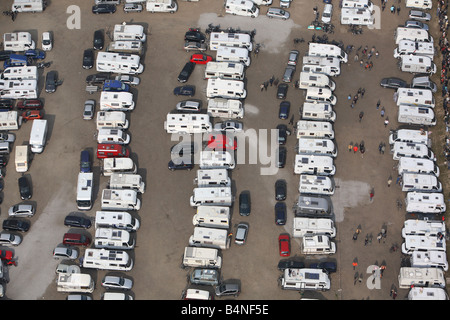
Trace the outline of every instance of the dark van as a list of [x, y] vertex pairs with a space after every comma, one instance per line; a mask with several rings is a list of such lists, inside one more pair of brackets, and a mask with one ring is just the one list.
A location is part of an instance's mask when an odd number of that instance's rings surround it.
[[85, 247], [90, 245], [91, 241], [92, 240], [88, 237], [84, 235], [75, 233], [65, 233], [63, 237], [63, 244], [68, 245], [74, 245], [85, 246]]

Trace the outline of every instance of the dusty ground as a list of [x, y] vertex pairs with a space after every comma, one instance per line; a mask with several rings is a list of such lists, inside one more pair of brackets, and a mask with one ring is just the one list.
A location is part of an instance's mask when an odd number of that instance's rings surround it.
[[[135, 281], [133, 292], [136, 299], [179, 299], [186, 286], [187, 271], [180, 268], [183, 251], [193, 230], [191, 219], [194, 211], [189, 205], [195, 172], [168, 172], [169, 147], [174, 144], [163, 129], [163, 120], [179, 99], [172, 95], [173, 88], [178, 85], [176, 77], [190, 55], [182, 49], [184, 32], [190, 27], [205, 27], [210, 23], [257, 31], [255, 41], [264, 45], [246, 72], [247, 90], [245, 128], [273, 129], [280, 121], [277, 116], [279, 102], [274, 86], [261, 93], [259, 85], [274, 75], [281, 78], [289, 51], [295, 47], [303, 56], [307, 51], [307, 44], [314, 32], [306, 28], [313, 18], [312, 9], [316, 4], [322, 9], [321, 1], [295, 0], [290, 9], [291, 19], [287, 21], [271, 21], [264, 16], [266, 8], [262, 8], [263, 15], [255, 19], [224, 15], [220, 1], [201, 0], [197, 3], [179, 2], [179, 10], [175, 15], [142, 13], [125, 15], [120, 8], [114, 15], [95, 16], [90, 12], [91, 0], [81, 4], [81, 30], [69, 30], [66, 26], [66, 9], [73, 1], [51, 1], [50, 7], [42, 14], [20, 14], [14, 23], [3, 16], [0, 21], [1, 31], [30, 30], [38, 40], [43, 31], [52, 30], [55, 35], [54, 48], [46, 59], [54, 62], [51, 69], [58, 71], [65, 83], [53, 94], [42, 93], [51, 130], [45, 152], [35, 157], [30, 170], [38, 213], [32, 220], [32, 228], [25, 236], [24, 243], [15, 249], [19, 266], [10, 270], [10, 282], [7, 288], [7, 297], [19, 300], [64, 299], [65, 295], [56, 292], [54, 269], [58, 263], [51, 258], [52, 248], [61, 241], [64, 231], [63, 220], [66, 214], [76, 210], [75, 199], [79, 152], [88, 147], [95, 153], [95, 122], [81, 120], [83, 100], [100, 95], [89, 96], [85, 91], [85, 77], [94, 72], [81, 69], [82, 50], [91, 47], [93, 32], [98, 29], [110, 30], [115, 23], [130, 21], [148, 26], [147, 52], [144, 61], [145, 69], [136, 93], [137, 108], [130, 114], [133, 157], [146, 181], [147, 189], [142, 198], [143, 208], [138, 212], [142, 225], [137, 235], [138, 247], [134, 250], [135, 266], [129, 274]], [[389, 130], [397, 128], [393, 91], [381, 88], [378, 83], [383, 77], [396, 76], [410, 81], [411, 75], [400, 72], [392, 55], [394, 48], [393, 30], [407, 19], [407, 11], [402, 3], [401, 15], [393, 15], [386, 11], [381, 13], [381, 30], [364, 30], [364, 35], [352, 36], [339, 22], [339, 9], [335, 7], [333, 21], [337, 31], [328, 37], [358, 47], [376, 47], [380, 54], [370, 72], [353, 61], [354, 53], [350, 55], [348, 65], [342, 65], [341, 75], [336, 78], [337, 118], [334, 127], [339, 154], [335, 161], [337, 191], [332, 198], [337, 229], [337, 253], [329, 258], [337, 261], [339, 269], [332, 277], [332, 289], [321, 294], [324, 298], [348, 300], [356, 299], [389, 300], [392, 285], [396, 286], [401, 257], [399, 253], [388, 252], [392, 243], [402, 243], [400, 233], [406, 212], [397, 210], [395, 200], [405, 198], [398, 185], [386, 186], [389, 175], [396, 177], [395, 164], [387, 149], [384, 155], [378, 153], [379, 142], [388, 143]], [[235, 211], [232, 222], [233, 226], [243, 219], [251, 224], [248, 242], [244, 247], [234, 246], [223, 252], [223, 279], [241, 279], [243, 293], [237, 298], [246, 300], [299, 299], [298, 292], [281, 290], [276, 281], [280, 274], [276, 267], [279, 260], [277, 238], [281, 232], [291, 232], [290, 223], [284, 227], [276, 226], [273, 221], [274, 185], [276, 179], [283, 178], [288, 181], [287, 207], [291, 207], [298, 195], [298, 177], [293, 172], [295, 137], [288, 138], [288, 159], [286, 168], [279, 171], [275, 177], [259, 175], [260, 165], [239, 164], [232, 172], [235, 196], [244, 189], [252, 192], [252, 214], [242, 219]], [[18, 175], [10, 163], [7, 170], [2, 219], [6, 217], [7, 208], [18, 201], [16, 180]], [[369, 289], [366, 283], [368, 266], [387, 264], [380, 289]], [[96, 201], [93, 209], [86, 214], [93, 217], [99, 208], [100, 193], [107, 180], [99, 174], [99, 162], [95, 160], [96, 186]], [[206, 99], [201, 89], [207, 87], [203, 77], [203, 66], [197, 66], [189, 82], [200, 89], [195, 98]], [[303, 92], [290, 87], [288, 94], [295, 120], [299, 119], [298, 109], [303, 103]], [[347, 144], [363, 140], [367, 149], [364, 155], [347, 152]], [[348, 94], [354, 95], [361, 86], [367, 91], [352, 110], [347, 99]], [[17, 133], [17, 145], [27, 141], [31, 123], [26, 123]], [[391, 123], [386, 128], [375, 104], [379, 98]], [[91, 272], [98, 281], [93, 297], [99, 299], [104, 290], [98, 285], [105, 272]], [[378, 244], [376, 237], [383, 225], [387, 225], [388, 235], [386, 240]], [[299, 242], [297, 238], [291, 242], [293, 255], [301, 257]], [[363, 229], [357, 241], [351, 239], [358, 225]], [[364, 274], [362, 283], [354, 283], [355, 272]], [[366, 234], [374, 237], [370, 245], [363, 245]], [[305, 38], [305, 43], [294, 45], [293, 38]], [[374, 201], [369, 203], [369, 191], [375, 189]], [[399, 299], [403, 299], [408, 290], [398, 290]], [[351, 264], [356, 257], [359, 264], [355, 271]], [[358, 121], [359, 111], [364, 111], [363, 121]], [[8, 4], [1, 3], [0, 10], [8, 10]]]

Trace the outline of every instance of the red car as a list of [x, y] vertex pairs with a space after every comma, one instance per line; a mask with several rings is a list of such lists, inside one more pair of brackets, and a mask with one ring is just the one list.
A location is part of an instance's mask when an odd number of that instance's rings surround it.
[[30, 110], [22, 113], [22, 117], [24, 121], [38, 119], [42, 119], [44, 116], [44, 114], [42, 110]]
[[125, 157], [129, 157], [130, 153], [129, 149], [122, 145], [116, 144], [98, 144], [97, 151], [97, 158], [100, 159], [108, 158]]
[[13, 252], [9, 250], [0, 250], [0, 259], [3, 261], [7, 261], [12, 260], [13, 256]]
[[282, 256], [286, 257], [290, 256], [290, 238], [289, 234], [280, 234], [278, 239], [279, 243], [279, 252], [280, 256]]
[[191, 62], [198, 64], [204, 64], [208, 63], [208, 62], [213, 60], [212, 56], [211, 56], [204, 54], [193, 54], [190, 59], [190, 63]]
[[17, 103], [17, 107], [19, 110], [28, 109], [35, 109], [33, 110], [41, 109], [43, 108], [43, 104], [41, 100], [39, 99], [29, 99], [27, 100], [22, 100]]
[[220, 134], [210, 134], [208, 138], [207, 148], [213, 150], [219, 150], [217, 151], [226, 150], [236, 150], [237, 148], [237, 143], [236, 138], [225, 135], [227, 134], [222, 134], [218, 133]]

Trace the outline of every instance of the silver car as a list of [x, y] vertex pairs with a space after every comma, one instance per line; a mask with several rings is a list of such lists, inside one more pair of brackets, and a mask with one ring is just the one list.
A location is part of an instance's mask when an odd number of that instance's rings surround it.
[[410, 10], [409, 13], [408, 17], [412, 19], [424, 21], [430, 21], [431, 19], [431, 15], [428, 13], [418, 10]]
[[53, 256], [55, 259], [66, 258], [71, 259], [69, 260], [74, 260], [78, 258], [78, 252], [75, 248], [65, 247], [56, 247], [53, 251]]
[[287, 82], [288, 83], [292, 81], [294, 73], [295, 73], [296, 67], [292, 65], [287, 65], [289, 66], [286, 66], [284, 74], [282, 80], [283, 82]]
[[280, 8], [269, 8], [266, 14], [269, 18], [278, 18], [284, 20], [290, 19], [289, 18], [290, 16], [289, 12], [284, 10]]
[[222, 122], [215, 124], [214, 129], [214, 130], [218, 131], [222, 131], [239, 132], [243, 130], [243, 123], [238, 121], [224, 121], [226, 122]]
[[9, 246], [15, 246], [19, 245], [22, 241], [22, 237], [19, 235], [11, 233], [3, 232], [4, 233], [0, 233], [0, 245]]
[[10, 133], [0, 133], [0, 142], [6, 142], [13, 143], [15, 140], [15, 135]]
[[297, 63], [299, 55], [299, 51], [297, 50], [291, 50], [289, 54], [288, 65], [293, 65], [293, 66], [297, 65]]
[[102, 281], [101, 285], [107, 289], [118, 289], [129, 290], [133, 287], [133, 283], [132, 279], [120, 276], [105, 276]]
[[249, 227], [248, 223], [241, 222], [243, 223], [239, 223], [236, 230], [235, 243], [239, 245], [241, 245], [245, 244], [247, 238]]
[[407, 20], [405, 23], [405, 27], [407, 28], [411, 28], [422, 29], [426, 31], [430, 30], [429, 29], [429, 26], [426, 24], [420, 21], [411, 20]]
[[140, 4], [131, 3], [128, 3], [124, 4], [124, 11], [125, 13], [134, 12], [141, 12], [143, 10], [143, 6]]
[[122, 74], [124, 75], [119, 75], [115, 77], [115, 80], [121, 81], [123, 83], [130, 85], [135, 86], [139, 85], [140, 81], [140, 80], [138, 77], [129, 75], [126, 75]]
[[201, 101], [191, 100], [185, 100], [177, 103], [176, 108], [177, 110], [182, 111], [199, 112], [201, 108]]
[[188, 42], [185, 42], [184, 48], [187, 52], [193, 50], [204, 51], [208, 48], [207, 47], [206, 43], [202, 43], [190, 41], [191, 42], [187, 41]]
[[86, 100], [84, 106], [83, 115], [83, 119], [85, 120], [89, 120], [93, 119], [95, 107], [95, 101], [93, 100]]
[[10, 216], [21, 217], [30, 217], [34, 215], [35, 213], [35, 209], [33, 205], [29, 204], [17, 204], [15, 205], [10, 207], [8, 211], [8, 215]]

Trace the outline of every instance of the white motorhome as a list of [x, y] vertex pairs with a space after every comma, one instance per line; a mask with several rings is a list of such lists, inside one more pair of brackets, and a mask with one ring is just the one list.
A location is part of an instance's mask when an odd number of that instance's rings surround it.
[[9, 67], [7, 68], [1, 73], [0, 78], [2, 80], [19, 80], [17, 81], [26, 80], [38, 80], [38, 74], [37, 67], [35, 66], [19, 66], [17, 67]]
[[293, 222], [293, 230], [292, 237], [300, 237], [316, 235], [326, 235], [330, 237], [336, 237], [336, 229], [333, 220], [324, 218], [314, 218], [294, 217]]
[[184, 267], [196, 267], [217, 268], [221, 268], [222, 264], [222, 259], [219, 254], [219, 250], [214, 248], [187, 247], [185, 249], [183, 259], [183, 263], [182, 261]]
[[26, 145], [18, 145], [16, 146], [15, 147], [15, 166], [16, 172], [24, 172], [28, 171], [28, 163], [29, 159], [28, 150], [28, 146]]
[[116, 41], [110, 42], [106, 49], [107, 52], [128, 53], [142, 55], [144, 52], [143, 42], [142, 42], [138, 40], [133, 41], [125, 40], [120, 40]]
[[433, 174], [438, 178], [440, 173], [439, 167], [435, 164], [433, 160], [416, 158], [404, 157], [400, 157], [398, 165], [398, 171], [399, 175], [407, 172], [410, 173], [418, 173]]
[[364, 25], [369, 26], [375, 24], [375, 16], [373, 15], [371, 10], [363, 8], [342, 8], [341, 10], [340, 21], [342, 25]]
[[328, 76], [338, 76], [340, 73], [340, 69], [338, 69], [339, 73], [337, 73], [335, 68], [331, 66], [324, 66], [312, 64], [303, 64], [302, 67], [301, 72], [309, 73], [324, 74]]
[[433, 38], [429, 33], [428, 31], [420, 28], [397, 27], [396, 31], [394, 33], [395, 44], [399, 44], [402, 40], [408, 40], [416, 42], [428, 42], [433, 43]]
[[389, 144], [392, 145], [396, 142], [402, 142], [421, 143], [427, 145], [431, 143], [429, 138], [428, 131], [421, 129], [417, 130], [409, 129], [397, 129], [399, 130], [394, 130], [390, 131], [389, 138]]
[[245, 89], [244, 81], [236, 80], [227, 80], [215, 78], [215, 79], [207, 79], [206, 98], [215, 98], [236, 99], [243, 99], [246, 97], [247, 93]]
[[429, 174], [407, 173], [403, 173], [402, 178], [402, 191], [409, 192], [409, 191], [428, 192], [442, 192], [442, 185], [434, 174]]
[[35, 99], [38, 97], [38, 93], [37, 80], [35, 79], [27, 80], [4, 80], [0, 82], [0, 98], [7, 99]]
[[336, 113], [333, 109], [332, 105], [328, 103], [310, 102], [304, 102], [301, 112], [302, 119], [307, 120], [319, 120], [334, 122], [336, 119]]
[[244, 109], [241, 101], [239, 100], [232, 99], [216, 98], [208, 99], [207, 113], [212, 117], [216, 117], [236, 119], [242, 119], [244, 115]]
[[302, 89], [307, 89], [310, 87], [314, 87], [327, 88], [331, 90], [335, 90], [336, 86], [335, 82], [330, 79], [327, 75], [323, 74], [307, 72], [301, 72], [300, 75], [299, 84], [299, 88]]
[[444, 197], [442, 193], [434, 193], [412, 192], [408, 192], [405, 200], [406, 204], [406, 211], [409, 213], [430, 213], [439, 214], [445, 212], [446, 208]]
[[130, 189], [135, 190], [141, 193], [145, 193], [145, 184], [141, 176], [137, 174], [123, 173], [113, 173], [110, 177], [108, 188], [113, 189]]
[[164, 129], [169, 133], [187, 134], [198, 133], [206, 133], [212, 131], [212, 126], [209, 115], [205, 114], [194, 113], [190, 114], [186, 113], [168, 113], [166, 120], [164, 123]]
[[293, 209], [295, 216], [310, 217], [315, 217], [313, 218], [322, 217], [330, 217], [332, 212], [331, 207], [331, 202], [328, 198], [319, 196], [310, 196], [300, 195], [297, 200], [293, 207]]
[[404, 72], [417, 73], [423, 73], [432, 74], [436, 73], [436, 66], [433, 62], [431, 58], [425, 56], [411, 55], [401, 55], [399, 64], [400, 70]]
[[399, 58], [403, 55], [415, 55], [428, 57], [432, 59], [435, 54], [434, 45], [432, 42], [428, 42], [405, 40], [400, 40], [398, 47], [394, 49], [394, 53], [393, 54], [394, 58]]
[[432, 126], [436, 125], [436, 118], [434, 113], [433, 108], [427, 107], [422, 107], [406, 105], [400, 105], [398, 109], [398, 119], [397, 119], [399, 123], [413, 124], [422, 125], [428, 125]]
[[139, 210], [141, 207], [141, 201], [137, 197], [137, 191], [133, 190], [109, 189], [103, 189], [102, 194], [101, 202], [101, 206], [102, 210]]
[[146, 5], [146, 10], [153, 13], [156, 12], [163, 12], [174, 13], [177, 11], [178, 7], [176, 1], [172, 0], [147, 0]]
[[316, 73], [325, 74], [329, 76], [338, 76], [340, 73], [340, 59], [333, 57], [311, 56], [305, 55], [303, 58], [303, 63], [302, 72], [310, 73], [311, 72]]
[[334, 57], [337, 58], [342, 62], [347, 63], [348, 61], [348, 56], [346, 52], [338, 46], [332, 44], [314, 43], [310, 43], [309, 46], [308, 56], [330, 57]]
[[[185, 293], [183, 297], [184, 300], [212, 300], [212, 293], [207, 290], [203, 290], [191, 288], [188, 288]], [[196, 1], [194, 0], [189, 0], [192, 1]]]
[[231, 206], [233, 202], [233, 197], [231, 187], [203, 187], [201, 188], [194, 188], [193, 194], [190, 198], [190, 204], [193, 208], [201, 205], [222, 206]]
[[299, 138], [298, 141], [298, 154], [317, 155], [326, 155], [336, 157], [338, 152], [336, 144], [330, 139], [321, 139]]
[[325, 235], [306, 235], [302, 237], [301, 252], [308, 255], [313, 254], [334, 254], [336, 251], [336, 243], [332, 242], [329, 236]]
[[250, 34], [244, 33], [240, 33], [218, 32], [211, 32], [209, 39], [210, 39], [209, 49], [214, 51], [218, 50], [220, 46], [232, 47], [237, 48], [244, 48], [251, 52], [253, 48], [252, 41]]
[[249, 0], [226, 0], [225, 5], [225, 12], [234, 15], [249, 16], [253, 18], [254, 18], [258, 17], [259, 13], [259, 9], [255, 3]]
[[221, 168], [230, 169], [235, 169], [235, 161], [232, 153], [225, 151], [212, 151], [206, 150], [208, 151], [201, 151], [200, 156], [199, 165], [200, 169], [223, 169]]
[[432, 150], [427, 147], [426, 145], [418, 143], [402, 142], [395, 142], [392, 149], [393, 157], [394, 160], [398, 160], [402, 157], [424, 158], [427, 159], [434, 160], [435, 156]]
[[192, 221], [194, 226], [220, 228], [228, 229], [230, 222], [230, 207], [222, 206], [198, 206], [196, 213], [193, 217]]
[[371, 11], [373, 10], [373, 4], [371, 0], [343, 0], [342, 3], [342, 8], [363, 8], [367, 9]]
[[93, 173], [91, 172], [86, 173], [81, 171], [78, 175], [77, 190], [76, 200], [78, 209], [81, 210], [89, 210], [92, 208], [93, 202], [92, 204], [93, 198], [93, 183], [94, 185], [93, 177]]
[[96, 248], [114, 249], [129, 250], [135, 248], [135, 239], [131, 235], [129, 231], [125, 230], [109, 228], [96, 228], [95, 233], [95, 237], [94, 244]]
[[299, 181], [299, 190], [300, 194], [313, 194], [326, 195], [330, 195], [334, 194], [335, 189], [334, 182], [330, 177], [324, 176], [315, 175], [301, 174]]
[[121, 157], [123, 158], [107, 158], [103, 159], [102, 172], [103, 176], [110, 176], [115, 173], [134, 174], [137, 172], [137, 167], [136, 165], [131, 158]]
[[44, 0], [14, 0], [12, 5], [11, 10], [15, 12], [30, 12], [34, 13], [39, 12], [43, 12], [45, 9], [45, 5]]
[[334, 139], [334, 133], [333, 126], [331, 122], [323, 121], [317, 121], [301, 120], [297, 122], [296, 130], [297, 132], [297, 139], [304, 138], [315, 138]]
[[413, 235], [430, 236], [445, 236], [446, 232], [446, 227], [444, 221], [436, 220], [430, 220], [426, 219], [422, 220], [414, 219], [406, 219], [401, 233], [403, 238]]
[[92, 293], [94, 290], [94, 286], [95, 284], [90, 274], [74, 273], [59, 273], [57, 281], [57, 292], [69, 292], [88, 293]]
[[404, 238], [405, 240], [402, 245], [401, 249], [403, 254], [411, 255], [413, 251], [439, 251], [444, 253], [446, 250], [446, 243], [445, 239], [439, 238], [435, 236], [422, 236], [412, 235]]
[[109, 228], [120, 229], [128, 231], [134, 231], [138, 230], [140, 226], [140, 222], [129, 213], [124, 211], [123, 212], [119, 211], [97, 211], [95, 218], [95, 228]]
[[430, 107], [433, 108], [435, 107], [435, 102], [432, 91], [427, 89], [407, 88], [398, 88], [394, 95], [394, 99], [397, 105], [398, 106], [402, 105]]
[[123, 24], [117, 24], [114, 26], [113, 35], [113, 41], [136, 41], [145, 42], [146, 40], [146, 36], [145, 31], [143, 26], [139, 25], [129, 25], [125, 23], [121, 23]]
[[47, 129], [47, 120], [43, 119], [35, 119], [37, 120], [33, 120], [32, 128], [31, 129], [29, 143], [31, 147], [31, 151], [34, 153], [42, 153], [44, 149], [45, 143], [46, 145]]
[[413, 286], [424, 287], [437, 287], [444, 288], [446, 282], [443, 270], [436, 268], [425, 268], [405, 267], [401, 267], [398, 276], [399, 286], [400, 289], [407, 289]]
[[100, 111], [129, 111], [134, 110], [135, 106], [135, 102], [133, 100], [133, 94], [130, 92], [122, 92], [102, 91], [100, 97]]
[[327, 88], [312, 87], [308, 87], [306, 93], [306, 98], [305, 98], [307, 102], [328, 103], [334, 106], [337, 102], [337, 98], [333, 93], [333, 91]]
[[129, 144], [130, 140], [130, 135], [120, 129], [101, 129], [99, 130], [98, 131], [97, 138], [97, 142], [99, 143], [120, 144], [124, 145]]
[[[255, 4], [261, 6], [259, 5], [263, 5], [267, 6], [271, 5], [273, 1], [271, 0], [252, 0]], [[281, 6], [281, 3], [280, 4]]]
[[83, 261], [83, 268], [92, 268], [104, 270], [130, 271], [133, 267], [133, 260], [126, 251], [120, 250], [96, 249], [90, 248], [86, 248]]
[[243, 63], [235, 62], [221, 62], [211, 61], [206, 64], [204, 79], [210, 79], [217, 78], [231, 80], [244, 80], [244, 71], [245, 67]]
[[248, 50], [244, 48], [237, 48], [231, 47], [221, 46], [217, 49], [216, 56], [216, 61], [219, 62], [229, 62], [242, 63], [246, 66], [248, 67], [250, 65], [251, 61]]
[[97, 55], [96, 64], [96, 70], [99, 72], [110, 72], [124, 74], [141, 74], [144, 70], [144, 66], [140, 63], [140, 59], [139, 55], [126, 53], [107, 52], [103, 52], [99, 51]]
[[3, 46], [5, 51], [22, 52], [31, 49], [35, 49], [36, 47], [35, 43], [32, 39], [31, 33], [27, 32], [15, 32], [11, 33], [3, 33]]
[[189, 245], [197, 247], [205, 247], [221, 249], [228, 249], [230, 245], [230, 238], [228, 235], [228, 230], [224, 229], [205, 227], [195, 227], [193, 234], [189, 239]]
[[22, 119], [21, 115], [19, 118], [17, 111], [9, 111], [5, 112], [0, 112], [0, 131], [18, 130], [20, 126], [22, 123]]
[[231, 180], [228, 174], [228, 169], [198, 169], [197, 172], [196, 178], [194, 178], [194, 183], [199, 187], [203, 187], [222, 186], [231, 187]]
[[413, 251], [410, 257], [410, 263], [412, 267], [429, 268], [429, 267], [434, 268], [441, 268], [445, 271], [448, 271], [448, 263], [447, 258], [445, 252], [435, 251]]
[[283, 275], [281, 278], [281, 285], [282, 289], [299, 290], [299, 291], [308, 290], [330, 290], [331, 284], [328, 274], [322, 269], [300, 268], [286, 268], [283, 273]]
[[416, 287], [412, 287], [409, 292], [408, 295], [408, 300], [449, 300], [449, 298], [445, 289], [441, 288], [436, 288]]
[[295, 156], [294, 167], [294, 174], [303, 174], [326, 175], [334, 175], [336, 171], [336, 167], [333, 163], [333, 159], [331, 156], [311, 155], [304, 155], [298, 154]]
[[406, 0], [406, 6], [407, 8], [426, 9], [431, 9], [432, 7], [432, 0]]
[[121, 111], [98, 111], [97, 113], [96, 122], [97, 130], [104, 129], [122, 129], [124, 130], [129, 128], [129, 122], [126, 117], [126, 113]]

